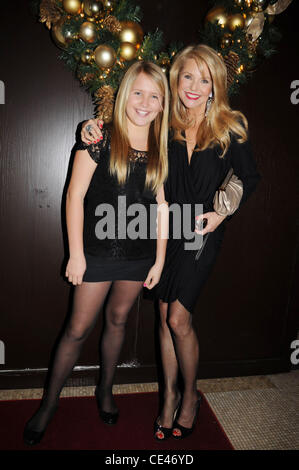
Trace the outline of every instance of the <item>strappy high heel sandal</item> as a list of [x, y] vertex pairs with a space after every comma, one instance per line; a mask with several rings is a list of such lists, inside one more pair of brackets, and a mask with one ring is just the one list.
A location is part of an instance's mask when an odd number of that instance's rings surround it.
[[[169, 428], [161, 426], [158, 422], [160, 417], [160, 415], [156, 420], [154, 424], [154, 438], [159, 441], [164, 441], [170, 437], [171, 436], [173, 427]], [[173, 423], [175, 420], [176, 416], [181, 404], [181, 398], [180, 398], [177, 406], [174, 411], [173, 418]]]
[[196, 404], [195, 414], [192, 426], [190, 429], [179, 424], [175, 418], [172, 431], [172, 437], [179, 440], [187, 437], [192, 434], [194, 430], [198, 416], [201, 404], [202, 398], [200, 394]]

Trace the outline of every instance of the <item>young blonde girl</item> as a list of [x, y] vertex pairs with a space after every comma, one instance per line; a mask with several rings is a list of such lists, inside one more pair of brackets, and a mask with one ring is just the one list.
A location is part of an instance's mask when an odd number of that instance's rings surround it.
[[105, 300], [109, 294], [105, 311], [106, 319], [101, 346], [101, 379], [96, 391], [96, 395], [100, 416], [107, 424], [116, 424], [119, 413], [113, 398], [112, 391], [115, 370], [125, 335], [125, 328], [128, 315], [144, 283], [151, 288], [159, 281], [164, 262], [166, 241], [159, 236], [159, 226], [157, 240], [132, 238], [120, 231], [121, 222], [115, 217], [114, 237], [99, 237], [99, 226], [104, 226], [101, 209], [109, 207], [116, 216], [120, 212], [119, 204], [120, 198], [126, 198], [127, 206], [138, 203], [149, 209], [151, 204], [161, 204], [164, 200], [163, 184], [168, 172], [167, 149], [168, 127], [168, 87], [166, 79], [160, 68], [149, 62], [139, 62], [130, 67], [123, 79], [117, 97], [112, 126], [103, 128], [103, 140], [91, 146], [79, 145], [76, 152], [66, 202], [66, 214], [70, 256], [66, 268], [66, 276], [75, 287], [72, 313], [58, 346], [50, 376], [40, 407], [26, 425], [24, 432], [24, 441], [30, 445], [37, 444], [42, 438], [49, 422], [57, 408], [61, 389], [77, 361], [84, 342], [92, 330]]

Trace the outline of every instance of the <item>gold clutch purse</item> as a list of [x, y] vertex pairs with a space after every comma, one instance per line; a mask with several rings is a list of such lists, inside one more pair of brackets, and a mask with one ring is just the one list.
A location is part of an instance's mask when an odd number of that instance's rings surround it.
[[[233, 169], [231, 167], [222, 184], [216, 192], [214, 197], [213, 204], [214, 210], [218, 215], [225, 216], [231, 215], [238, 209], [243, 193], [243, 185], [241, 180], [233, 173]], [[201, 248], [197, 252], [195, 256], [195, 260], [198, 260], [207, 241], [210, 232], [203, 236], [203, 242]]]
[[238, 208], [243, 194], [243, 185], [241, 180], [233, 173], [233, 169], [231, 168], [222, 184], [219, 188], [215, 194], [213, 202], [215, 212], [219, 215], [224, 216], [232, 215]]

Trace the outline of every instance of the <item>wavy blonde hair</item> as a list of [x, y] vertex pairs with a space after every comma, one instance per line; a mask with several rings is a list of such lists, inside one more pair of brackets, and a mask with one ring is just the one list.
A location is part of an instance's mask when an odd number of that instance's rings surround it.
[[117, 176], [119, 184], [124, 184], [130, 170], [128, 153], [130, 146], [128, 134], [127, 123], [126, 108], [129, 95], [134, 81], [140, 73], [144, 73], [157, 84], [163, 98], [162, 109], [150, 125], [148, 140], [148, 158], [145, 185], [150, 188], [156, 193], [158, 188], [162, 185], [166, 178], [168, 173], [167, 142], [168, 138], [169, 100], [169, 92], [167, 80], [161, 68], [150, 62], [145, 62], [141, 61], [134, 64], [129, 68], [123, 78], [116, 98], [112, 128], [111, 143], [110, 166], [110, 173]]
[[170, 86], [172, 94], [171, 119], [171, 126], [174, 132], [174, 139], [180, 141], [186, 141], [183, 133], [187, 128], [191, 127], [195, 124], [191, 117], [188, 115], [188, 111], [179, 98], [178, 91], [179, 76], [187, 59], [194, 59], [196, 62], [200, 71], [202, 71], [204, 64], [208, 67], [212, 80], [213, 94], [213, 100], [209, 112], [200, 125], [198, 130], [196, 139], [198, 150], [202, 150], [216, 145], [220, 145], [222, 152], [221, 157], [224, 156], [231, 142], [231, 133], [235, 134], [239, 143], [247, 141], [248, 122], [246, 118], [240, 111], [232, 110], [229, 105], [227, 94], [227, 70], [223, 60], [214, 49], [206, 45], [187, 46], [176, 58], [170, 70]]

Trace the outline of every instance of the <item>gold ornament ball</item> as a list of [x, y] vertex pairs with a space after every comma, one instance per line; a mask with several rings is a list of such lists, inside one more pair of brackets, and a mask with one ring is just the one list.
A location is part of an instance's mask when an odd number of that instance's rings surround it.
[[132, 21], [125, 21], [121, 23], [122, 30], [119, 34], [120, 41], [123, 43], [130, 43], [134, 45], [140, 44], [142, 41], [143, 37], [143, 33], [142, 29], [139, 24]]
[[133, 60], [136, 56], [137, 52], [136, 48], [132, 43], [128, 42], [123, 42], [120, 47], [119, 53], [121, 58], [127, 61], [129, 61]]
[[81, 1], [79, 0], [63, 0], [62, 6], [65, 11], [70, 14], [79, 14], [81, 11]]
[[223, 27], [225, 27], [227, 23], [228, 18], [224, 8], [220, 7], [216, 7], [209, 11], [205, 19], [206, 22], [217, 23]]
[[116, 54], [114, 50], [111, 46], [103, 44], [104, 45], [100, 45], [95, 49], [94, 54], [95, 61], [99, 67], [103, 68], [109, 68], [113, 66], [116, 60]]
[[244, 19], [242, 15], [240, 14], [235, 14], [228, 17], [228, 26], [231, 31], [235, 31], [236, 28], [243, 28], [244, 26]]
[[62, 31], [62, 27], [64, 23], [65, 19], [63, 18], [60, 20], [52, 27], [51, 34], [53, 40], [57, 46], [63, 49], [67, 47], [67, 42], [65, 37]]
[[83, 4], [83, 10], [86, 15], [92, 17], [97, 18], [100, 14], [103, 8], [103, 4], [101, 0], [85, 0]]
[[95, 59], [93, 50], [87, 49], [81, 54], [81, 61], [82, 63], [90, 65], [94, 60]]
[[103, 0], [102, 2], [105, 9], [112, 10], [114, 6], [114, 0]]
[[60, 19], [55, 25], [53, 25], [51, 33], [54, 41], [57, 46], [61, 48], [65, 48], [69, 44], [75, 39], [77, 38], [77, 34], [72, 31], [71, 30], [68, 26], [64, 27], [65, 18]]
[[80, 27], [79, 34], [80, 38], [84, 40], [85, 42], [92, 43], [95, 41], [96, 37], [97, 30], [95, 24], [87, 21], [87, 22], [82, 23], [82, 24]]

